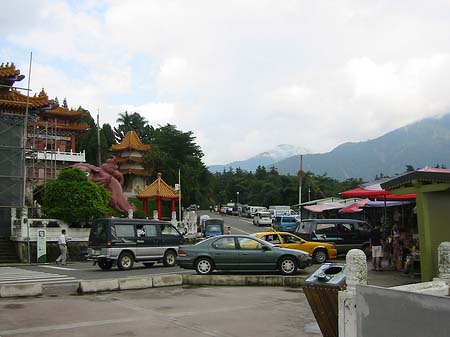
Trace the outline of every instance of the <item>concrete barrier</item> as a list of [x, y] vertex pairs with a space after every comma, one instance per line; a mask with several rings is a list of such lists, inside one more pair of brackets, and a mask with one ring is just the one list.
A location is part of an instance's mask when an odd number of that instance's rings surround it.
[[119, 283], [118, 279], [101, 279], [103, 280], [98, 280], [80, 281], [79, 288], [79, 292], [82, 293], [93, 293], [97, 292], [110, 291], [119, 290]]
[[153, 287], [154, 287], [175, 286], [184, 284], [183, 283], [183, 279], [182, 275], [175, 274], [171, 275], [163, 275], [153, 276], [152, 279], [153, 283]]
[[152, 277], [142, 277], [138, 278], [135, 278], [119, 279], [119, 289], [122, 290], [142, 289], [149, 288], [153, 287], [153, 281]]
[[4, 298], [5, 297], [22, 297], [35, 296], [42, 295], [42, 284], [36, 284], [23, 284], [1, 285], [0, 288], [0, 297]]
[[226, 285], [233, 286], [278, 286], [301, 287], [304, 281], [307, 276], [289, 276], [291, 277], [275, 275], [189, 275], [183, 274], [183, 284], [196, 285], [213, 285], [222, 286]]

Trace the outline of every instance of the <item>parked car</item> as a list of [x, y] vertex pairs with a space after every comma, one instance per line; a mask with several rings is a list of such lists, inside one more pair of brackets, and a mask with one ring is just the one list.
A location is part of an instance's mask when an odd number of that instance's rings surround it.
[[285, 232], [260, 232], [251, 234], [251, 235], [264, 240], [282, 248], [298, 249], [306, 252], [312, 255], [313, 259], [318, 263], [323, 263], [330, 259], [335, 259], [337, 256], [337, 250], [335, 244], [331, 243], [307, 241], [291, 233]]
[[308, 253], [298, 250], [279, 248], [263, 240], [247, 235], [223, 235], [210, 238], [193, 245], [184, 245], [180, 246], [178, 252], [177, 263], [181, 268], [190, 269], [195, 269], [198, 274], [208, 275], [215, 270], [278, 270], [285, 275], [291, 275], [295, 274], [298, 268], [304, 269], [312, 264], [312, 258]]
[[89, 238], [88, 249], [88, 259], [98, 263], [99, 267], [104, 270], [109, 270], [115, 265], [122, 270], [132, 269], [135, 262], [142, 262], [147, 268], [158, 262], [162, 262], [166, 266], [175, 266], [178, 246], [184, 243], [184, 238], [171, 223], [155, 220], [135, 219], [113, 218], [97, 219], [92, 225]]
[[270, 212], [266, 211], [268, 212], [257, 212], [254, 217], [253, 220], [253, 224], [257, 226], [272, 226], [272, 220]]
[[275, 216], [273, 223], [273, 227], [276, 231], [293, 232], [295, 231], [297, 227], [298, 221], [297, 217], [292, 215], [283, 215], [279, 216]]
[[345, 254], [351, 249], [355, 248], [364, 250], [368, 256], [370, 255], [369, 244], [369, 235], [372, 228], [369, 224], [363, 221], [348, 219], [307, 219], [300, 222], [295, 230], [295, 234], [308, 241], [331, 242], [336, 244], [338, 254]]

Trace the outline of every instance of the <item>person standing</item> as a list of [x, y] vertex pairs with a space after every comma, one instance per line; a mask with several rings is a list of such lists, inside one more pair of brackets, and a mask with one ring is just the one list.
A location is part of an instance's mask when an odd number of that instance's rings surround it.
[[227, 233], [228, 235], [233, 234], [231, 232], [231, 228], [229, 225], [227, 229]]
[[383, 253], [383, 249], [382, 234], [379, 228], [379, 226], [377, 226], [370, 232], [369, 241], [372, 252], [372, 262], [373, 266], [372, 270], [377, 271], [382, 271], [381, 264], [381, 260], [384, 255]]
[[66, 235], [66, 231], [64, 228], [61, 232], [61, 234], [58, 239], [58, 243], [60, 251], [60, 256], [56, 259], [56, 263], [59, 264], [64, 265], [66, 264], [67, 250]]

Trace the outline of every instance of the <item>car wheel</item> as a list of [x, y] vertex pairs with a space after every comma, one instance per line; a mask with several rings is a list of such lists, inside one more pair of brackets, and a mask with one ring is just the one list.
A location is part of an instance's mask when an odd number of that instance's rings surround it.
[[172, 267], [176, 265], [176, 258], [177, 254], [174, 251], [170, 250], [168, 252], [167, 250], [163, 258], [163, 262], [164, 266], [168, 267]]
[[155, 263], [156, 262], [146, 262], [144, 263], [143, 263], [146, 268], [148, 268], [152, 267]]
[[313, 254], [313, 258], [317, 263], [321, 264], [325, 262], [326, 262], [327, 258], [328, 258], [327, 253], [325, 250], [321, 249], [317, 249]]
[[294, 275], [297, 271], [297, 264], [295, 260], [291, 257], [284, 257], [280, 260], [279, 265], [279, 269], [283, 275]]
[[113, 264], [113, 262], [112, 261], [108, 261], [102, 260], [104, 261], [98, 261], [98, 266], [103, 270], [110, 270], [112, 268]]
[[121, 253], [117, 261], [117, 265], [120, 270], [129, 270], [133, 268], [134, 262], [134, 257], [132, 253], [128, 252], [124, 252], [122, 253]]
[[213, 262], [208, 258], [201, 258], [199, 259], [198, 259], [195, 265], [196, 272], [201, 275], [206, 275], [212, 273], [212, 272], [214, 269]]

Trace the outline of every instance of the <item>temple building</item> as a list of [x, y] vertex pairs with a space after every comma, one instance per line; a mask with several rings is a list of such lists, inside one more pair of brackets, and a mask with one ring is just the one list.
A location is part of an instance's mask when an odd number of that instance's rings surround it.
[[[85, 153], [76, 153], [75, 145], [76, 137], [79, 133], [88, 130], [88, 125], [80, 120], [84, 113], [59, 106], [58, 102], [49, 98], [43, 88], [39, 94], [27, 95], [26, 89], [18, 87], [17, 83], [23, 80], [25, 76], [20, 74], [20, 70], [12, 63], [0, 64], [0, 187], [0, 234], [0, 238], [9, 238], [15, 235], [12, 228], [9, 224], [9, 216], [14, 218], [14, 214], [9, 214], [11, 209], [26, 209], [34, 206], [31, 192], [35, 187], [56, 176], [57, 171], [74, 163], [85, 162]], [[26, 219], [26, 216], [22, 214], [22, 218]]]
[[146, 178], [150, 175], [148, 171], [144, 169], [143, 163], [144, 161], [143, 156], [150, 150], [150, 146], [142, 143], [135, 131], [128, 131], [121, 143], [112, 145], [111, 150], [116, 157], [116, 162], [119, 166], [119, 170], [124, 176], [124, 187], [123, 187], [125, 194], [129, 196], [136, 195], [146, 184]]

